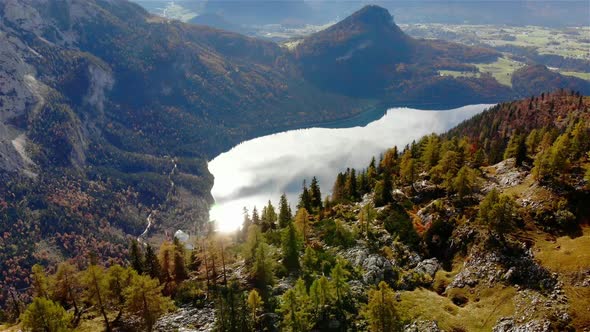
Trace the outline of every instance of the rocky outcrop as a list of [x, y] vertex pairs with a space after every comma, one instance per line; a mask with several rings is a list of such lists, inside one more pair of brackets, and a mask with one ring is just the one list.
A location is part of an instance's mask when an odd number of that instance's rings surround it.
[[343, 257], [350, 261], [354, 266], [361, 267], [364, 271], [362, 279], [365, 284], [376, 285], [381, 281], [390, 281], [395, 276], [392, 263], [381, 255], [370, 253], [369, 249], [364, 247], [357, 247], [349, 249], [343, 253]]
[[521, 168], [516, 167], [514, 158], [510, 158], [492, 166], [491, 167], [492, 171], [492, 175], [489, 177], [491, 181], [486, 184], [483, 189], [484, 192], [488, 192], [493, 188], [503, 189], [515, 186], [521, 184], [529, 173]]
[[430, 321], [418, 320], [420, 321], [415, 321], [408, 325], [404, 326], [403, 331], [406, 332], [439, 332], [441, 331], [436, 321]]
[[33, 164], [26, 152], [27, 139], [23, 122], [28, 111], [37, 109], [43, 105], [42, 86], [34, 77], [35, 69], [26, 62], [27, 58], [38, 56], [34, 51], [27, 46], [19, 39], [0, 30], [0, 57], [1, 61], [0, 70], [0, 170], [11, 172], [27, 171], [28, 176], [34, 174], [31, 170]]
[[440, 264], [436, 258], [432, 258], [421, 261], [414, 269], [414, 272], [422, 274], [428, 275], [433, 278], [438, 270], [441, 268]]
[[551, 323], [547, 320], [532, 320], [523, 324], [515, 324], [513, 317], [502, 317], [498, 322], [492, 329], [493, 332], [549, 332], [554, 330], [551, 327]]
[[154, 329], [155, 331], [164, 332], [171, 331], [194, 332], [206, 332], [213, 331], [215, 323], [215, 309], [211, 306], [207, 306], [203, 308], [194, 308], [188, 307], [180, 308], [174, 312], [167, 315], [159, 319]]
[[508, 255], [497, 250], [482, 250], [478, 247], [474, 247], [464, 263], [464, 268], [456, 275], [454, 279], [448, 287], [452, 288], [455, 287], [462, 288], [468, 286], [474, 286], [479, 283], [492, 284], [499, 282], [505, 282], [511, 284], [517, 284], [522, 287], [534, 289], [553, 289], [557, 284], [556, 279], [544, 268], [535, 261], [531, 251], [529, 250], [516, 249]]

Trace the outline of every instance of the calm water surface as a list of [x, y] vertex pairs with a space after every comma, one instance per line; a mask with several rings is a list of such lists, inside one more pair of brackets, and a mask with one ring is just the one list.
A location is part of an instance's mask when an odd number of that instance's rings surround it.
[[324, 196], [329, 194], [338, 172], [343, 171], [348, 167], [360, 169], [366, 167], [372, 157], [395, 145], [401, 147], [429, 133], [441, 133], [492, 106], [483, 104], [462, 107], [457, 109], [442, 111], [428, 111], [405, 108], [390, 108], [385, 115], [363, 127], [357, 127], [336, 129], [316, 128], [287, 131], [246, 141], [238, 145], [209, 162], [209, 169], [215, 178], [212, 194], [216, 202], [210, 212], [210, 219], [215, 220], [220, 231], [229, 231], [239, 228], [243, 219], [243, 208], [247, 207], [250, 213], [255, 205], [259, 211], [270, 199], [276, 208], [279, 197], [283, 192], [287, 194], [291, 206], [294, 211], [304, 178], [310, 181], [313, 176], [317, 177]]

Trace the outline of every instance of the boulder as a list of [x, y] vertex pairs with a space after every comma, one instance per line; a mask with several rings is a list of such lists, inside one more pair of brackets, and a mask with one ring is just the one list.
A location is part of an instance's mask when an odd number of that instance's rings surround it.
[[403, 331], [406, 332], [439, 332], [441, 331], [438, 325], [437, 321], [432, 321], [418, 320], [413, 322], [412, 323], [405, 326], [404, 325]]
[[200, 332], [212, 331], [214, 327], [216, 318], [215, 317], [215, 310], [212, 305], [201, 308], [187, 307], [182, 307], [175, 311], [160, 318], [156, 324], [153, 330], [162, 332], [167, 331]]
[[434, 278], [434, 276], [440, 267], [440, 264], [436, 258], [429, 258], [431, 259], [426, 259], [420, 262], [414, 269], [415, 272], [429, 275], [429, 276]]

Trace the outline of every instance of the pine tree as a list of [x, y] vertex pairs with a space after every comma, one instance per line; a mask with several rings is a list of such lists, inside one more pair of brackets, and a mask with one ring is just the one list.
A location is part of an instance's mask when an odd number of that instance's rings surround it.
[[525, 141], [526, 149], [528, 154], [532, 156], [534, 156], [538, 151], [538, 147], [543, 137], [543, 131], [535, 128], [530, 132]]
[[588, 152], [590, 148], [590, 138], [588, 125], [584, 121], [580, 121], [576, 124], [575, 124], [571, 130], [571, 140], [570, 144], [571, 148], [571, 153], [574, 159], [578, 159]]
[[272, 250], [271, 246], [263, 242], [262, 242], [257, 246], [254, 259], [254, 263], [252, 269], [252, 276], [258, 288], [262, 289], [270, 285], [274, 285], [274, 262]]
[[300, 235], [302, 236], [304, 243], [308, 242], [309, 231], [310, 227], [309, 222], [309, 214], [307, 210], [303, 208], [300, 208], [297, 213], [295, 217], [295, 226]]
[[349, 273], [344, 268], [342, 263], [338, 262], [331, 271], [331, 287], [334, 293], [334, 296], [336, 300], [336, 306], [340, 316], [340, 319], [345, 319], [344, 312], [344, 300], [348, 295], [350, 291], [350, 287], [347, 281]]
[[391, 175], [383, 172], [383, 179], [376, 184], [375, 189], [375, 197], [374, 201], [376, 206], [384, 206], [392, 202], [393, 202], [393, 193], [392, 195], [393, 188], [393, 184]]
[[478, 148], [473, 158], [473, 167], [477, 169], [478, 168], [485, 165], [486, 161], [485, 153], [483, 149], [482, 148]]
[[520, 167], [526, 159], [527, 155], [526, 140], [524, 135], [513, 134], [511, 138], [505, 151], [504, 155], [504, 159], [515, 158], [515, 164]]
[[70, 314], [67, 313], [65, 309], [58, 304], [46, 298], [36, 296], [21, 317], [22, 326], [25, 330], [30, 331], [59, 332], [64, 332], [69, 330], [69, 325], [72, 318]]
[[310, 193], [306, 185], [306, 181], [304, 179], [303, 183], [302, 192], [300, 196], [299, 202], [296, 209], [305, 208], [308, 212], [312, 212], [311, 197]]
[[130, 249], [130, 260], [132, 268], [136, 270], [139, 274], [140, 273], [144, 272], [144, 263], [140, 248], [137, 240], [133, 239], [131, 242]]
[[309, 306], [309, 298], [305, 291], [305, 285], [302, 279], [298, 279], [294, 288], [287, 290], [281, 297], [280, 306], [278, 311], [283, 315], [282, 327], [282, 331], [298, 332], [309, 331], [312, 326], [312, 323], [310, 319]]
[[478, 221], [487, 226], [494, 231], [503, 239], [505, 233], [506, 233], [513, 228], [516, 210], [516, 206], [513, 199], [506, 195], [501, 195], [494, 187], [486, 196], [479, 205]]
[[318, 268], [319, 261], [317, 253], [310, 245], [305, 248], [304, 254], [301, 259], [301, 263], [302, 271], [306, 279], [307, 280], [311, 280], [315, 274], [315, 273]]
[[257, 325], [258, 319], [258, 314], [261, 310], [264, 303], [261, 296], [260, 295], [256, 289], [254, 289], [249, 292], [247, 302], [251, 315], [251, 319], [255, 327]]
[[36, 297], [49, 298], [49, 281], [46, 275], [44, 268], [39, 264], [35, 264], [32, 268], [32, 273], [31, 277], [32, 281], [33, 295]]
[[371, 189], [375, 184], [376, 180], [378, 174], [377, 173], [376, 165], [375, 164], [376, 162], [374, 157], [372, 157], [371, 161], [368, 168], [367, 169], [367, 177], [368, 185]]
[[287, 270], [292, 271], [297, 271], [299, 268], [299, 257], [302, 245], [300, 239], [294, 226], [291, 221], [288, 226], [283, 230], [282, 238], [282, 242], [283, 264]]
[[553, 180], [558, 175], [562, 175], [570, 166], [569, 158], [571, 153], [570, 139], [568, 134], [564, 133], [558, 137], [550, 148], [542, 147], [540, 153], [536, 156], [534, 164], [533, 174], [539, 181], [548, 180]]
[[351, 170], [347, 170], [346, 176], [345, 187], [344, 192], [345, 190], [345, 195], [347, 200], [352, 201], [352, 202], [357, 201], [358, 197], [357, 186], [356, 173], [355, 169], [349, 169]]
[[239, 284], [234, 279], [226, 286], [221, 288], [217, 301], [216, 320], [217, 330], [230, 332], [233, 331], [251, 331], [249, 316], [246, 301], [243, 293], [239, 288]]
[[264, 207], [262, 211], [261, 222], [261, 228], [262, 232], [267, 232], [268, 230], [275, 229], [276, 227], [277, 215], [275, 209], [270, 200], [269, 199], [268, 204], [268, 205]]
[[416, 175], [416, 164], [414, 159], [412, 156], [411, 151], [406, 149], [403, 154], [401, 158], [400, 167], [400, 175], [401, 179], [404, 184], [413, 185]]
[[174, 269], [174, 246], [168, 241], [164, 241], [161, 245], [159, 249], [158, 255], [161, 271], [160, 282], [164, 284], [167, 294], [170, 294], [170, 285], [173, 280], [174, 272], [173, 267]]
[[358, 180], [358, 187], [359, 199], [370, 191], [370, 189], [366, 172], [364, 170], [359, 173]]
[[331, 285], [329, 281], [325, 276], [321, 276], [320, 278], [315, 280], [310, 287], [310, 295], [309, 295], [315, 311], [321, 320], [321, 319], [325, 318], [325, 312], [326, 306], [330, 305], [334, 300], [334, 292]]
[[430, 170], [433, 167], [437, 165], [440, 157], [440, 144], [439, 140], [438, 135], [432, 134], [426, 138], [425, 144], [422, 150], [422, 154], [421, 159], [422, 159], [422, 163], [426, 171]]
[[144, 258], [145, 266], [145, 273], [153, 278], [160, 279], [162, 276], [162, 272], [158, 258], [153, 249], [152, 245], [147, 244], [145, 252], [145, 260]]
[[185, 257], [186, 255], [184, 245], [180, 242], [178, 238], [175, 237], [173, 241], [174, 251], [173, 255], [174, 255], [173, 261], [174, 263], [174, 280], [178, 283], [184, 280], [188, 279], [188, 272], [186, 268]]
[[345, 197], [345, 188], [346, 178], [345, 174], [344, 174], [340, 172], [337, 176], [333, 187], [332, 194], [332, 201], [337, 204], [343, 201]]
[[82, 278], [82, 283], [85, 287], [85, 298], [87, 302], [91, 303], [94, 307], [103, 317], [106, 331], [109, 332], [111, 331], [109, 320], [107, 315], [107, 311], [109, 306], [108, 287], [108, 282], [104, 268], [96, 265], [90, 265], [84, 272]]
[[388, 149], [384, 154], [380, 164], [380, 169], [381, 167], [382, 172], [386, 172], [392, 174], [396, 172], [398, 157], [398, 152], [397, 147], [393, 147], [393, 148]]
[[256, 254], [256, 250], [259, 244], [263, 242], [264, 240], [261, 233], [260, 228], [255, 224], [251, 224], [248, 230], [248, 234], [246, 242], [244, 246], [244, 250], [242, 254], [245, 258], [246, 264], [250, 264], [253, 260]]
[[130, 286], [133, 277], [138, 274], [137, 271], [131, 268], [125, 268], [119, 265], [114, 265], [108, 268], [107, 275], [108, 294], [107, 295], [110, 299], [111, 306], [115, 308], [120, 311], [119, 312], [115, 321], [118, 321], [122, 315], [125, 302], [124, 291], [126, 288]]
[[391, 332], [400, 330], [400, 323], [399, 318], [395, 309], [396, 302], [393, 290], [382, 280], [379, 284], [378, 289], [371, 289], [368, 294], [369, 300], [367, 305], [363, 311], [363, 314], [369, 322], [370, 331], [377, 332]]
[[198, 250], [192, 250], [190, 255], [188, 269], [189, 267], [189, 270], [194, 272], [198, 272], [202, 264], [202, 260], [200, 256], [200, 251]]
[[80, 299], [80, 294], [82, 290], [81, 282], [79, 276], [79, 272], [75, 266], [67, 262], [63, 262], [58, 265], [56, 273], [52, 278], [52, 299], [58, 302], [66, 308], [73, 307], [74, 309], [74, 326], [79, 318], [81, 311], [79, 307]]
[[254, 206], [252, 213], [252, 223], [256, 225], [260, 225], [261, 222], [260, 219], [256, 206]]
[[365, 234], [365, 238], [368, 240], [369, 239], [369, 235], [371, 231], [371, 226], [373, 222], [376, 217], [376, 211], [371, 203], [369, 203], [362, 207], [362, 208], [359, 213], [358, 218], [362, 228], [361, 232]]
[[314, 176], [312, 179], [310, 186], [309, 192], [310, 196], [310, 202], [311, 208], [317, 211], [317, 210], [321, 210], [323, 206], [322, 197], [319, 185], [316, 177]]
[[151, 332], [156, 321], [161, 315], [171, 310], [174, 306], [170, 298], [162, 295], [162, 286], [158, 285], [158, 281], [147, 276], [141, 275], [134, 275], [130, 285], [124, 290], [125, 304], [125, 309], [128, 314], [141, 319], [146, 330]]
[[458, 194], [459, 199], [463, 199], [463, 198], [472, 194], [478, 189], [478, 185], [477, 176], [474, 170], [467, 166], [463, 166], [459, 171], [453, 181], [452, 190]]
[[240, 232], [240, 239], [241, 241], [245, 241], [247, 237], [247, 233], [249, 226], [253, 223], [251, 218], [249, 216], [248, 211], [246, 207], [244, 207], [243, 210], [244, 220], [243, 218], [242, 226]]
[[283, 193], [280, 198], [279, 205], [279, 213], [278, 220], [279, 226], [280, 228], [284, 228], [288, 226], [291, 221], [292, 217], [292, 212], [290, 207], [285, 193]]

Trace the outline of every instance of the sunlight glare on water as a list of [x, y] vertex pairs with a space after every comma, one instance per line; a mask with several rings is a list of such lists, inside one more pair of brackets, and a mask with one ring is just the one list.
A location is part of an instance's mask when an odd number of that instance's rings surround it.
[[456, 109], [444, 111], [425, 111], [406, 108], [389, 109], [386, 115], [364, 127], [334, 129], [316, 128], [287, 131], [250, 140], [238, 145], [209, 162], [209, 169], [215, 178], [212, 194], [216, 202], [210, 210], [210, 219], [215, 221], [219, 231], [230, 231], [239, 229], [243, 220], [243, 208], [247, 207], [249, 213], [255, 205], [259, 213], [270, 199], [276, 209], [281, 193], [286, 193], [294, 212], [303, 179], [310, 181], [313, 176], [317, 176], [324, 197], [329, 194], [337, 173], [344, 170], [348, 167], [360, 169], [367, 166], [372, 156], [378, 157], [386, 149], [396, 145], [401, 148], [429, 133], [441, 133], [493, 105], [471, 105]]

